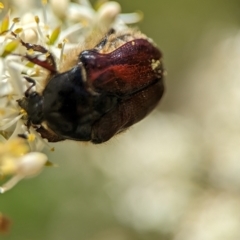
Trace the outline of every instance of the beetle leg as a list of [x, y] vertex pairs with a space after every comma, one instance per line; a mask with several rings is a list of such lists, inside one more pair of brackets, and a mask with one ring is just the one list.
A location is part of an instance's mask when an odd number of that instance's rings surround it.
[[[28, 134], [30, 134], [30, 131], [29, 130], [31, 126], [31, 121], [32, 120], [28, 119], [25, 125], [26, 125]], [[27, 140], [28, 138], [27, 134], [24, 133], [16, 135], [19, 137]]]
[[109, 36], [115, 33], [115, 31], [112, 27], [107, 33], [104, 38], [100, 41], [101, 42], [97, 44], [94, 49], [101, 50], [106, 44], [108, 40]]
[[39, 52], [46, 55], [46, 60], [42, 60], [44, 61], [38, 59], [38, 55], [33, 57], [27, 54], [24, 57], [35, 64], [36, 64], [46, 69], [51, 72], [51, 76], [52, 75], [57, 73], [57, 68], [55, 60], [53, 56], [47, 49], [40, 45], [27, 43], [25, 42], [13, 32], [12, 31], [12, 35], [18, 39], [19, 39], [20, 43], [28, 50], [32, 49], [33, 50], [37, 52]]
[[[64, 138], [57, 135], [49, 131], [41, 126], [40, 128], [36, 129], [36, 131], [40, 134], [42, 138], [44, 138], [48, 140], [48, 142], [56, 142], [60, 141], [65, 140]], [[25, 134], [18, 134], [18, 138], [19, 137], [26, 140], [28, 139], [28, 136]]]
[[49, 142], [58, 142], [66, 139], [62, 137], [54, 133], [55, 132], [50, 131], [42, 126], [41, 126], [37, 129], [35, 130], [40, 134], [42, 138], [46, 138], [48, 141]]

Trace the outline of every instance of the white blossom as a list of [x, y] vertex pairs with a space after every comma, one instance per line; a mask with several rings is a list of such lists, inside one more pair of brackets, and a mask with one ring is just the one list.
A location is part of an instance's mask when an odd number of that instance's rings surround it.
[[[23, 57], [27, 54], [38, 54], [38, 58], [43, 58], [47, 56], [40, 54], [25, 48], [21, 41], [40, 45], [49, 50], [54, 56], [58, 67], [64, 56], [63, 52], [65, 48], [71, 48], [82, 43], [92, 31], [100, 31], [109, 29], [114, 26], [124, 24], [120, 17], [121, 7], [117, 2], [106, 2], [100, 6], [95, 10], [88, 0], [73, 3], [67, 0], [56, 1], [52, 0], [49, 2], [42, 0], [42, 8], [37, 7], [33, 1], [25, 0], [20, 1], [11, 1], [17, 11], [11, 13], [7, 10], [12, 6], [3, 2], [1, 6], [6, 11], [6, 15], [0, 24], [0, 127], [0, 152], [5, 149], [9, 149], [9, 152], [4, 152], [0, 157], [0, 174], [3, 176], [10, 175], [14, 176], [0, 188], [0, 194], [14, 186], [21, 179], [37, 174], [47, 162], [47, 156], [41, 152], [44, 147], [51, 148], [47, 143], [33, 127], [26, 126], [28, 116], [26, 112], [18, 106], [17, 100], [22, 99], [27, 88], [30, 86], [23, 76], [27, 76], [33, 78], [36, 83], [34, 90], [39, 91], [44, 90], [45, 79], [48, 74], [46, 70], [35, 64], [29, 62]], [[21, 153], [16, 156], [11, 152], [13, 148], [5, 148], [12, 145], [16, 146], [16, 141], [19, 146], [27, 146], [27, 150], [23, 147]], [[136, 18], [137, 14], [133, 14], [132, 22], [139, 19]], [[19, 140], [19, 134], [26, 139]]]

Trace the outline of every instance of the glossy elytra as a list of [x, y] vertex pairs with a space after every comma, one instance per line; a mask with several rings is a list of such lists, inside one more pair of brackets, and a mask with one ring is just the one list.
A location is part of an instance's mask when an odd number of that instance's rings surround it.
[[[27, 55], [25, 57], [29, 60], [45, 68], [50, 72], [46, 86], [42, 92], [33, 91], [33, 87], [35, 83], [33, 79], [25, 77], [26, 80], [32, 83], [31, 87], [25, 92], [25, 97], [18, 100], [20, 107], [26, 110], [28, 117], [28, 126], [33, 125], [43, 138], [47, 138], [49, 142], [54, 142], [69, 139], [80, 141], [90, 141], [94, 143], [101, 143], [107, 141], [116, 134], [121, 132], [142, 119], [147, 115], [156, 107], [164, 92], [163, 77], [162, 54], [153, 42], [142, 33], [129, 29], [118, 32], [112, 30], [101, 40], [95, 46], [85, 45], [86, 50], [80, 49], [75, 49], [66, 60], [64, 64], [57, 71], [54, 57], [50, 53], [45, 61], [41, 61], [37, 58], [33, 58]], [[40, 45], [29, 44], [21, 41], [26, 48], [44, 53], [48, 51]]]

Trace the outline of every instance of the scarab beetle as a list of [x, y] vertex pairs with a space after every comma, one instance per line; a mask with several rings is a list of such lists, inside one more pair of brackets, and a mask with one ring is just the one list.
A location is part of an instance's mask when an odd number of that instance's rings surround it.
[[[28, 55], [24, 56], [29, 60], [49, 70], [50, 74], [46, 85], [44, 89], [41, 93], [32, 90], [36, 82], [32, 79], [25, 76], [26, 80], [32, 83], [31, 87], [25, 92], [25, 97], [18, 100], [18, 104], [27, 112], [28, 118], [28, 125], [34, 126], [43, 138], [47, 138], [51, 142], [55, 142], [67, 139], [82, 141], [90, 141], [94, 143], [101, 143], [107, 141], [116, 134], [121, 132], [142, 119], [152, 111], [158, 103], [162, 96], [164, 91], [163, 77], [162, 54], [153, 42], [143, 34], [138, 31], [134, 31], [130, 29], [126, 29], [121, 31], [110, 30], [106, 35], [95, 47], [85, 46], [89, 50], [76, 49], [69, 54], [65, 62], [57, 72], [54, 57], [50, 53], [45, 61], [41, 61]], [[26, 43], [21, 40], [22, 44], [28, 49], [32, 49], [44, 53], [48, 52], [45, 48], [39, 45], [30, 44]]]

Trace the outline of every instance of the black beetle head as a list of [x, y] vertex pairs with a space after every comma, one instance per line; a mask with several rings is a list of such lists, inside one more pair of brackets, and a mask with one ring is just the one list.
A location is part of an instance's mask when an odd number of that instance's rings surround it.
[[43, 105], [43, 98], [40, 94], [36, 92], [33, 92], [28, 95], [28, 96], [21, 99], [17, 101], [20, 107], [24, 109], [27, 113], [30, 121], [31, 121], [32, 124], [40, 124], [43, 120], [43, 109], [42, 111]]

